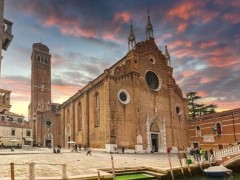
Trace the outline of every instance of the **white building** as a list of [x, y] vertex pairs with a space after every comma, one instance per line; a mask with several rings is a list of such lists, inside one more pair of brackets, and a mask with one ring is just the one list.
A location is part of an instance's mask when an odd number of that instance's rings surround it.
[[23, 116], [13, 113], [9, 112], [6, 114], [0, 114], [0, 145], [1, 147], [18, 146], [27, 145], [32, 146], [32, 131], [29, 125], [29, 122], [25, 121]]

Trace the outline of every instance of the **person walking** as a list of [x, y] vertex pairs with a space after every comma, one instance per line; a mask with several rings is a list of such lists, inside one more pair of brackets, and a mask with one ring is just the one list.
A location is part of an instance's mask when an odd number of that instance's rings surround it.
[[195, 152], [195, 157], [197, 162], [199, 162], [200, 158], [200, 151], [199, 147], [196, 147]]
[[124, 155], [125, 148], [126, 147], [122, 146], [122, 152]]
[[87, 148], [87, 152], [86, 156], [90, 155], [91, 157], [91, 151], [90, 147]]

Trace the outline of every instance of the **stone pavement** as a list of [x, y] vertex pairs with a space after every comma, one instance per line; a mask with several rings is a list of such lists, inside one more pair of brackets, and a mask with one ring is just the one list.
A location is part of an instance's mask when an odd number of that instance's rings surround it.
[[[10, 164], [11, 162], [15, 163], [15, 177], [23, 177], [22, 179], [26, 178], [29, 173], [29, 162], [35, 162], [35, 175], [38, 177], [62, 177], [62, 165], [51, 165], [54, 164], [67, 164], [67, 177], [86, 176], [97, 175], [97, 171], [100, 169], [110, 168], [110, 170], [112, 166], [111, 161], [111, 155], [108, 153], [96, 151], [92, 151], [92, 156], [86, 156], [86, 151], [77, 152], [73, 152], [69, 149], [62, 149], [62, 152], [59, 154], [54, 154], [52, 150], [53, 149], [39, 148], [34, 149], [16, 149], [13, 153], [9, 150], [0, 150], [0, 180], [5, 179], [4, 177], [10, 177]], [[115, 168], [141, 167], [142, 166], [155, 168], [160, 169], [169, 169], [169, 164], [167, 154], [157, 153], [152, 154], [113, 154], [114, 164]], [[173, 167], [180, 166], [179, 161], [176, 154], [171, 154], [172, 165]], [[100, 175], [105, 174], [101, 170]]]

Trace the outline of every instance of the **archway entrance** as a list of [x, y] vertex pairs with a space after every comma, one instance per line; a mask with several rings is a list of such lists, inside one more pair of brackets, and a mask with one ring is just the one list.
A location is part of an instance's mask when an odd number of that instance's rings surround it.
[[158, 152], [158, 134], [155, 134], [151, 133], [151, 139], [152, 151], [154, 152]]
[[47, 147], [51, 147], [51, 139], [47, 139], [46, 138], [45, 143]]
[[45, 133], [44, 140], [44, 147], [53, 147], [53, 135], [51, 133], [47, 133], [46, 135]]
[[159, 135], [160, 133], [159, 128], [157, 124], [157, 123], [154, 122], [154, 124], [153, 122], [150, 128], [151, 140], [151, 150], [154, 152], [158, 152], [159, 146]]

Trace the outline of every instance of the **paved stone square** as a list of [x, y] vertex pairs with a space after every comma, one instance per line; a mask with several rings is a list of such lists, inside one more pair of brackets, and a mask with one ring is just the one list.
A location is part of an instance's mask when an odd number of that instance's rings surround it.
[[[59, 154], [54, 154], [52, 149], [40, 148], [39, 149], [23, 150], [15, 150], [13, 153], [9, 150], [0, 150], [0, 179], [4, 179], [4, 177], [10, 177], [10, 164], [11, 162], [15, 163], [15, 173], [16, 177], [22, 176], [27, 177], [29, 173], [29, 162], [35, 162], [35, 175], [41, 177], [61, 177], [62, 173], [62, 165], [50, 165], [53, 164], [67, 164], [67, 173], [68, 177], [74, 176], [85, 175], [96, 175], [98, 170], [99, 169], [112, 168], [111, 159], [111, 155], [108, 153], [96, 151], [92, 151], [92, 156], [86, 156], [86, 151], [77, 152], [73, 152], [69, 149], [62, 149], [62, 152]], [[169, 168], [168, 158], [167, 154], [156, 153], [152, 154], [113, 154], [114, 164], [115, 168], [138, 167], [143, 166], [157, 168]], [[172, 166], [180, 166], [179, 161], [176, 154], [171, 154]]]

